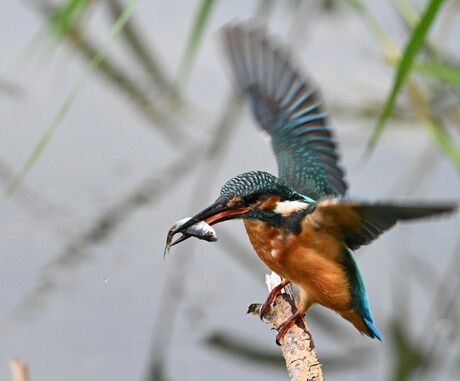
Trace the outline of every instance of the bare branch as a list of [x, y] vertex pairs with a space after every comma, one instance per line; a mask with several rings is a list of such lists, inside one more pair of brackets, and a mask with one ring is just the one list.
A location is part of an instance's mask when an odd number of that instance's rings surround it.
[[12, 373], [13, 381], [28, 381], [30, 380], [29, 375], [28, 368], [27, 364], [21, 361], [20, 359], [15, 358], [10, 361], [10, 368]]
[[[285, 360], [288, 373], [291, 381], [324, 381], [322, 366], [317, 357], [314, 343], [309, 329], [304, 318], [299, 325], [299, 321], [289, 329], [281, 342], [281, 349]], [[294, 297], [288, 293], [283, 293], [276, 298], [270, 311], [264, 316], [264, 320], [270, 324], [276, 329], [291, 316], [295, 312], [297, 307]], [[248, 309], [248, 313], [259, 316], [260, 312], [261, 304], [251, 304]]]

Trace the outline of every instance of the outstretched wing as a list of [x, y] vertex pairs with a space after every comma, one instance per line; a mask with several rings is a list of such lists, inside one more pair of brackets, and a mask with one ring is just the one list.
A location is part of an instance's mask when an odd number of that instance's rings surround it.
[[314, 225], [318, 228], [327, 230], [332, 234], [345, 242], [346, 246], [353, 250], [358, 248], [363, 245], [367, 245], [399, 221], [409, 220], [423, 218], [452, 212], [457, 209], [457, 205], [453, 204], [393, 203], [383, 203], [359, 202], [347, 200], [335, 199], [330, 199], [319, 202], [316, 209], [309, 217]]
[[279, 177], [300, 193], [317, 200], [330, 195], [344, 195], [347, 189], [343, 171], [338, 164], [337, 146], [327, 121], [327, 115], [323, 110], [322, 103], [315, 88], [293, 68], [286, 52], [274, 46], [261, 28], [255, 28], [241, 23], [225, 27], [225, 44], [235, 76], [238, 85], [248, 98], [254, 115], [261, 127], [270, 135], [273, 149], [278, 160]]

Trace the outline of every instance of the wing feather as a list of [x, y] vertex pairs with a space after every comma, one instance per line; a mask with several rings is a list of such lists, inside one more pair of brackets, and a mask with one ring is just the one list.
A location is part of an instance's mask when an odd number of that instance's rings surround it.
[[317, 90], [295, 70], [287, 53], [272, 42], [261, 28], [256, 28], [241, 24], [225, 27], [225, 45], [237, 83], [242, 92], [248, 97], [252, 112], [261, 128], [270, 135], [273, 149], [277, 158], [279, 173], [279, 177], [299, 192], [314, 199], [319, 199], [335, 195], [344, 195], [348, 189], [344, 177], [344, 172], [338, 163], [337, 145], [327, 121], [327, 114], [324, 110]]
[[457, 204], [429, 204], [419, 203], [371, 202], [361, 202], [343, 199], [332, 199], [319, 202], [315, 210], [310, 217], [315, 225], [322, 229], [329, 230], [332, 235], [338, 237], [344, 241], [347, 247], [353, 250], [357, 249], [363, 245], [367, 245], [393, 226], [399, 221], [409, 220], [429, 217], [452, 212], [457, 209]]

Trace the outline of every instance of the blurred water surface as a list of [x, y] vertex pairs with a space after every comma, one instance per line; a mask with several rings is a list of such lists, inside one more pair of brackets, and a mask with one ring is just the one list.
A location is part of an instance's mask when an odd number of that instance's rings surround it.
[[[184, 95], [185, 106], [163, 122], [160, 116], [144, 112], [128, 90], [123, 91], [104, 74], [95, 74], [86, 84], [64, 121], [21, 188], [0, 209], [0, 380], [10, 380], [8, 360], [17, 355], [30, 365], [32, 380], [117, 380], [170, 379], [268, 380], [287, 379], [284, 369], [274, 364], [261, 364], [225, 351], [210, 338], [221, 337], [275, 356], [274, 333], [258, 320], [245, 314], [248, 304], [265, 300], [264, 274], [267, 270], [252, 252], [241, 222], [233, 222], [217, 228], [220, 239], [217, 243], [188, 242], [172, 250], [172, 256], [163, 261], [164, 236], [172, 223], [201, 209], [217, 197], [221, 184], [237, 173], [257, 169], [276, 173], [275, 161], [246, 109], [234, 105], [227, 125], [221, 126], [222, 148], [202, 161], [194, 159], [214, 137], [232, 90], [218, 38], [219, 28], [229, 21], [249, 18], [258, 2], [220, 1], [215, 7]], [[426, 130], [409, 118], [391, 121], [369, 162], [359, 162], [376, 118], [359, 118], [354, 110], [381, 103], [392, 82], [392, 68], [382, 64], [379, 50], [359, 17], [343, 5], [328, 13], [305, 1], [301, 4], [296, 18], [295, 2], [273, 6], [269, 29], [296, 48], [300, 63], [320, 87], [332, 115], [353, 195], [361, 197], [460, 200], [460, 179], [456, 168], [435, 148]], [[351, 326], [331, 312], [317, 307], [309, 320], [327, 380], [392, 380], [395, 366], [394, 322], [404, 322], [404, 331], [416, 347], [458, 348], [442, 355], [442, 360], [418, 376], [422, 379], [454, 380], [458, 377], [459, 308], [455, 298], [449, 311], [441, 302], [458, 289], [458, 276], [451, 269], [457, 265], [460, 216], [397, 227], [369, 247], [361, 249], [356, 256], [366, 282], [375, 321], [384, 338], [383, 344], [360, 336]], [[88, 64], [78, 45], [54, 45], [40, 32], [44, 24], [43, 13], [31, 2], [6, 2], [0, 15], [0, 99], [0, 176], [3, 188], [20, 168]], [[199, 3], [195, 1], [143, 2], [138, 5], [133, 20], [146, 44], [156, 53], [166, 83], [175, 77]], [[120, 37], [110, 51], [110, 57], [156, 106], [169, 107], [163, 93], [153, 86]], [[93, 44], [104, 40], [113, 22], [105, 6], [95, 3], [84, 33]], [[394, 19], [394, 9], [385, 1], [366, 2], [396, 37], [405, 31]], [[458, 24], [450, 43], [460, 36]]]

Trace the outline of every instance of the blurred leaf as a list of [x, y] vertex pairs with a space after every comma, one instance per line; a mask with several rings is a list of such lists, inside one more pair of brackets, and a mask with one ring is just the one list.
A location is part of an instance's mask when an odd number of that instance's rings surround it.
[[[459, 335], [459, 313], [458, 296], [460, 293], [460, 278], [458, 274], [460, 270], [460, 239], [457, 239], [457, 243], [451, 253], [444, 272], [440, 276], [440, 281], [434, 288], [429, 305], [429, 313], [425, 316], [425, 320], [418, 338], [419, 347], [423, 349], [427, 357], [437, 353], [441, 353], [437, 359], [437, 366], [440, 367], [447, 361], [446, 355], [442, 354], [446, 349], [450, 350], [446, 343], [451, 342], [457, 344]], [[424, 370], [429, 370], [427, 365]], [[432, 333], [427, 336], [427, 332]]]
[[24, 89], [20, 85], [15, 82], [16, 81], [15, 79], [0, 77], [0, 94], [4, 96], [5, 97], [13, 99], [17, 98], [21, 98], [23, 97], [25, 93]]
[[[276, 368], [285, 369], [285, 361], [279, 351], [263, 349], [254, 345], [254, 341], [244, 337], [238, 338], [238, 335], [219, 332], [215, 332], [205, 339], [205, 343], [212, 348], [219, 350], [238, 359], [260, 365], [278, 367]], [[330, 371], [334, 370], [341, 372], [348, 370], [354, 370], [356, 366], [362, 366], [362, 364], [369, 363], [369, 352], [364, 348], [347, 348], [346, 355], [330, 356], [321, 356], [321, 364]], [[273, 343], [273, 348], [276, 348], [275, 343]]]
[[[43, 197], [33, 189], [23, 186], [20, 193], [19, 191], [15, 200], [16, 205], [39, 220], [43, 219], [44, 217], [49, 218], [52, 214], [57, 212], [58, 210], [55, 206]], [[1, 157], [0, 160], [0, 184], [8, 184], [14, 177], [15, 173], [11, 166], [5, 162]]]
[[[193, 257], [195, 246], [192, 242], [189, 246], [189, 253], [173, 271], [169, 271], [164, 284], [164, 290], [160, 298], [158, 312], [154, 322], [154, 338], [150, 352], [150, 361], [148, 365], [145, 379], [149, 381], [162, 381], [166, 378], [164, 364], [168, 361], [169, 351], [165, 351], [165, 347], [171, 346], [171, 339], [176, 320], [179, 315], [177, 311], [180, 302], [184, 296], [187, 279], [191, 275], [189, 263]], [[197, 200], [202, 197], [206, 198], [212, 188], [209, 185], [220, 171], [220, 166], [225, 162], [222, 158], [229, 146], [229, 141], [237, 126], [237, 122], [242, 110], [242, 103], [240, 97], [232, 94], [225, 106], [211, 136], [211, 140], [206, 147], [199, 147], [195, 154], [183, 156], [187, 164], [194, 163], [186, 170], [186, 174], [196, 167], [202, 172], [195, 176], [197, 180], [191, 193], [192, 205], [196, 205]], [[173, 178], [178, 178], [180, 174], [170, 170], [166, 173]], [[168, 190], [173, 189], [169, 185]], [[174, 301], [170, 302], [173, 296]]]
[[[437, 291], [437, 295], [444, 295], [447, 291], [446, 289], [436, 290], [433, 289], [433, 285], [442, 285], [442, 283], [439, 274], [434, 267], [432, 263], [426, 261], [418, 255], [414, 255], [411, 253], [406, 253], [403, 257], [407, 266], [403, 273], [407, 277], [410, 273], [418, 283], [423, 290], [423, 294], [427, 296], [436, 291]], [[410, 272], [406, 271], [410, 268]]]
[[[147, 126], [152, 127], [170, 142], [174, 142], [176, 146], [183, 141], [183, 134], [178, 132], [177, 128], [172, 119], [171, 107], [158, 95], [154, 97], [150, 96], [143, 87], [138, 85], [129, 75], [131, 71], [130, 67], [124, 68], [118, 64], [107, 55], [100, 64], [98, 68], [97, 74], [107, 81], [111, 85], [125, 96], [127, 100], [131, 102], [136, 106], [138, 110], [149, 122]], [[93, 43], [92, 39], [81, 36], [78, 42], [77, 50], [86, 60], [91, 61], [98, 51], [98, 47]]]
[[397, 320], [394, 320], [391, 327], [393, 349], [392, 352], [395, 363], [395, 366], [393, 380], [398, 381], [402, 381], [409, 380], [414, 371], [428, 364], [430, 360], [430, 357], [425, 357], [421, 350], [414, 345], [411, 341], [402, 322]]
[[204, 29], [209, 18], [212, 9], [216, 2], [215, 0], [203, 0], [197, 15], [188, 41], [186, 47], [179, 69], [178, 76], [175, 83], [172, 95], [176, 103], [180, 102], [183, 89], [190, 75], [191, 71], [198, 49], [200, 43], [202, 39]]
[[349, 371], [356, 372], [358, 368], [361, 372], [365, 368], [370, 367], [371, 363], [371, 358], [372, 354], [366, 347], [352, 348], [348, 347], [344, 354], [337, 355], [321, 356], [321, 362], [324, 368], [330, 371], [335, 371], [341, 373], [344, 371]]
[[418, 73], [433, 78], [450, 85], [460, 87], [460, 68], [455, 66], [450, 65], [441, 63], [427, 62], [420, 62], [414, 64], [414, 70]]
[[393, 3], [396, 7], [402, 17], [405, 21], [410, 27], [414, 27], [420, 20], [420, 16], [419, 14], [412, 6], [408, 1], [404, 0], [393, 0]]
[[400, 56], [399, 50], [390, 37], [387, 32], [380, 24], [378, 20], [369, 11], [361, 0], [347, 0], [348, 5], [352, 7], [364, 20], [367, 24], [373, 36], [377, 41], [381, 47], [386, 57], [389, 62], [395, 62]]
[[[148, 121], [147, 127], [150, 127], [161, 134], [174, 148], [179, 146], [186, 140], [183, 132], [178, 130], [173, 118], [177, 115], [176, 108], [170, 103], [169, 92], [165, 92], [165, 88], [171, 89], [171, 82], [155, 59], [151, 51], [152, 45], [144, 41], [138, 29], [134, 27], [135, 21], [131, 17], [123, 28], [119, 39], [123, 38], [128, 44], [129, 48], [135, 56], [136, 60], [143, 68], [151, 78], [152, 86], [147, 88], [144, 78], [140, 84], [132, 78], [133, 68], [129, 66], [125, 67], [119, 64], [107, 54], [99, 65], [97, 73], [136, 106], [138, 110]], [[69, 42], [84, 59], [90, 62], [97, 53], [100, 47], [92, 36], [86, 36], [74, 27], [69, 33]], [[121, 15], [123, 8], [119, 0], [107, 0], [108, 8], [115, 22]], [[47, 17], [55, 12], [55, 8], [49, 4], [38, 9]]]
[[138, 1], [139, 0], [130, 0], [124, 11], [112, 28], [109, 38], [101, 48], [97, 52], [89, 64], [86, 71], [74, 87], [70, 93], [64, 100], [56, 115], [36, 145], [23, 166], [19, 172], [8, 186], [6, 190], [6, 196], [11, 197], [21, 184], [45, 149], [72, 105], [79, 93], [86, 83], [89, 78], [98, 67], [104, 59], [110, 46], [125, 24], [131, 15]]
[[408, 90], [410, 99], [416, 112], [422, 121], [424, 122], [432, 136], [433, 140], [441, 151], [446, 155], [460, 168], [460, 151], [456, 146], [455, 139], [454, 141], [445, 130], [443, 120], [433, 114], [428, 103], [427, 97], [420, 88], [412, 83], [409, 83]]
[[401, 60], [398, 65], [397, 70], [392, 88], [376, 126], [368, 144], [368, 153], [372, 151], [380, 136], [383, 131], [385, 124], [393, 109], [397, 96], [401, 90], [407, 77], [409, 74], [412, 67], [412, 64], [419, 50], [423, 47], [429, 30], [444, 0], [431, 0], [428, 5], [417, 26], [414, 30], [406, 47]]
[[[123, 29], [122, 34], [128, 46], [135, 56], [137, 60], [136, 61], [143, 67], [150, 77], [153, 83], [163, 91], [171, 87], [170, 79], [167, 76], [164, 70], [159, 63], [159, 59], [152, 51], [152, 42], [144, 39], [134, 19], [130, 19]], [[123, 11], [123, 6], [121, 0], [108, 0], [107, 3], [109, 10], [116, 21]]]
[[257, 347], [253, 344], [253, 340], [249, 340], [246, 338], [239, 338], [234, 334], [231, 335], [224, 333], [217, 332], [210, 335], [205, 341], [207, 345], [243, 360], [255, 363], [275, 366], [281, 369], [285, 369], [285, 362], [280, 352], [273, 350], [267, 351]]
[[339, 6], [340, 2], [336, 0], [324, 0], [321, 2], [321, 6], [325, 12], [329, 12], [331, 13], [337, 10]]
[[[392, 112], [395, 106], [395, 100], [411, 67], [417, 51], [423, 46], [427, 46], [425, 40], [429, 27], [433, 21], [435, 14], [439, 9], [441, 3], [433, 4], [433, 0], [428, 6], [416, 29], [415, 29], [407, 46], [406, 51], [402, 59], [399, 58], [400, 54], [397, 47], [375, 17], [371, 14], [360, 0], [347, 0], [348, 4], [352, 6], [363, 18], [377, 41], [381, 47], [386, 58], [390, 62], [399, 62], [397, 73], [394, 84], [386, 105], [380, 117], [375, 130], [368, 144], [367, 151], [363, 156], [369, 156], [373, 149], [381, 133], [387, 119]], [[417, 116], [427, 127], [435, 143], [441, 151], [449, 157], [456, 165], [460, 167], [460, 150], [456, 147], [454, 142], [444, 129], [443, 124], [443, 119], [434, 117], [427, 99], [421, 88], [409, 79], [408, 84], [409, 99]]]
[[68, 242], [65, 248], [49, 262], [42, 272], [39, 280], [32, 291], [22, 298], [12, 313], [13, 318], [35, 313], [41, 307], [52, 292], [56, 290], [60, 280], [58, 276], [64, 270], [76, 270], [78, 265], [88, 258], [88, 249], [107, 239], [129, 216], [143, 206], [160, 201], [176, 184], [184, 179], [196, 166], [202, 156], [203, 146], [198, 146], [187, 152], [181, 157], [161, 171], [155, 170], [149, 178], [137, 187], [134, 191], [98, 216], [87, 229]]
[[54, 36], [61, 39], [67, 36], [74, 28], [77, 21], [84, 13], [88, 8], [92, 0], [68, 0], [67, 2], [56, 10], [49, 19], [48, 23], [51, 31]]
[[330, 313], [331, 311], [321, 307], [316, 307], [308, 311], [308, 315], [306, 316], [307, 322], [310, 328], [314, 328], [316, 331], [319, 327], [323, 334], [333, 338], [333, 340], [337, 340], [338, 342], [343, 343], [346, 347], [351, 335], [355, 335], [355, 332], [352, 327], [347, 324], [343, 324], [344, 320], [343, 320], [338, 316]]

